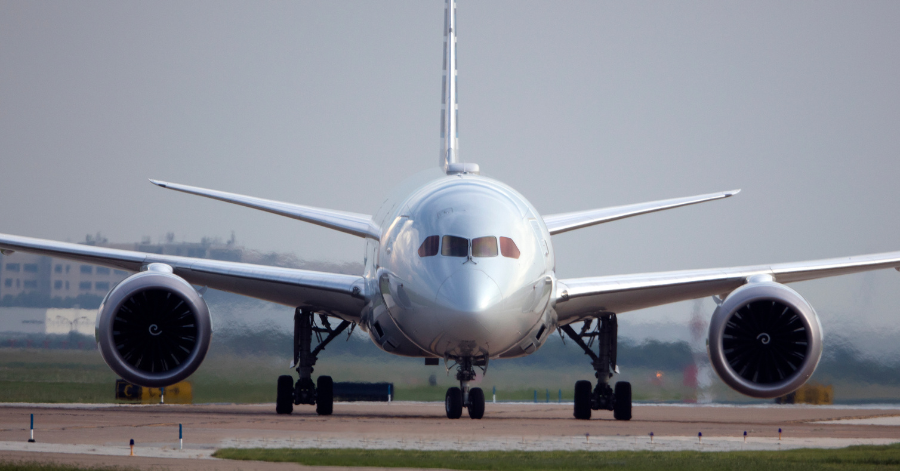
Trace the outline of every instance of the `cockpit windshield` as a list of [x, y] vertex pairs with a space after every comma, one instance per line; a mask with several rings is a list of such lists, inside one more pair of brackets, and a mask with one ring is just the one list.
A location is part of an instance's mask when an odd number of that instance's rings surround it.
[[441, 254], [445, 256], [460, 257], [468, 257], [468, 246], [469, 240], [460, 237], [443, 235]]
[[518, 259], [520, 256], [520, 252], [518, 248], [514, 242], [511, 238], [504, 237], [500, 237], [500, 247], [502, 255], [509, 258]]
[[486, 236], [472, 239], [472, 257], [496, 257], [498, 254], [497, 238], [493, 236]]
[[440, 241], [440, 237], [436, 235], [426, 238], [421, 245], [418, 250], [418, 255], [421, 257], [428, 257], [437, 255], [439, 249]]
[[418, 256], [423, 257], [429, 257], [437, 255], [440, 250], [442, 256], [461, 257], [468, 257], [471, 249], [471, 257], [497, 257], [498, 253], [505, 257], [516, 259], [520, 258], [520, 251], [512, 239], [507, 237], [499, 237], [499, 247], [497, 237], [493, 236], [478, 237], [471, 240], [462, 237], [445, 235], [445, 236], [432, 235], [425, 238], [418, 250]]

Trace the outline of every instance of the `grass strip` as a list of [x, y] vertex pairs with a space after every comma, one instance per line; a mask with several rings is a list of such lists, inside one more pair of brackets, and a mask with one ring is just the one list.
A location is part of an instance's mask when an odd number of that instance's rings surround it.
[[780, 451], [745, 451], [723, 452], [672, 451], [650, 452], [619, 451], [607, 452], [570, 451], [529, 452], [525, 451], [427, 451], [405, 450], [327, 449], [243, 449], [227, 448], [216, 451], [212, 456], [225, 459], [299, 463], [310, 466], [380, 467], [395, 468], [438, 468], [468, 470], [588, 470], [606, 469], [627, 470], [788, 470], [870, 470], [900, 469], [900, 445], [882, 446], [855, 446], [839, 449], [800, 449]]
[[134, 468], [106, 467], [82, 467], [78, 466], [53, 463], [45, 463], [21, 461], [0, 461], [0, 471], [83, 471], [87, 470], [104, 471], [119, 471]]
[[53, 382], [7, 381], [0, 381], [0, 402], [60, 403], [102, 403], [115, 402], [115, 391], [114, 382], [101, 384], [95, 383]]

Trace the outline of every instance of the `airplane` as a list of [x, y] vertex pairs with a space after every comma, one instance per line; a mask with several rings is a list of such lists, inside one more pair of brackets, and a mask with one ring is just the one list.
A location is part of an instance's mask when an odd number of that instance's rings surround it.
[[135, 272], [108, 292], [99, 309], [94, 335], [104, 361], [122, 378], [140, 386], [163, 387], [187, 379], [203, 361], [211, 341], [211, 315], [202, 295], [208, 287], [294, 307], [293, 374], [277, 378], [275, 410], [280, 414], [292, 414], [295, 405], [315, 405], [318, 415], [333, 414], [333, 380], [325, 374], [313, 379], [314, 365], [326, 345], [349, 328], [360, 327], [380, 349], [392, 354], [425, 359], [426, 364], [455, 368], [459, 386], [446, 390], [445, 416], [458, 420], [464, 408], [471, 419], [481, 419], [485, 412], [485, 392], [469, 385], [480, 368], [485, 374], [491, 361], [534, 354], [556, 330], [571, 338], [590, 358], [597, 382], [576, 382], [573, 413], [576, 419], [590, 419], [593, 411], [612, 411], [616, 420], [632, 419], [632, 391], [629, 382], [610, 383], [617, 370], [617, 315], [684, 300], [712, 297], [717, 304], [710, 321], [708, 342], [711, 365], [723, 382], [738, 392], [754, 398], [775, 398], [800, 388], [814, 372], [822, 354], [822, 328], [814, 308], [788, 283], [900, 266], [900, 252], [791, 263], [577, 278], [556, 277], [553, 235], [630, 217], [733, 197], [739, 190], [542, 216], [522, 194], [498, 181], [481, 175], [479, 165], [461, 160], [458, 151], [456, 0], [445, 0], [441, 134], [442, 144], [438, 165], [401, 183], [374, 215], [338, 211], [153, 180], [159, 187], [257, 209], [360, 237], [366, 245], [362, 274], [350, 275], [129, 251], [0, 234], [0, 254], [20, 251], [70, 259]]

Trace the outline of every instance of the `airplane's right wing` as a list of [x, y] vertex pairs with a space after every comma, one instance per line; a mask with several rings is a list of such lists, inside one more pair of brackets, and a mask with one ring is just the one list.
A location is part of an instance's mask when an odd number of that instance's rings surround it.
[[603, 313], [621, 313], [681, 301], [717, 295], [723, 296], [748, 282], [748, 278], [758, 275], [769, 275], [778, 283], [789, 283], [887, 268], [900, 268], [900, 252], [877, 254], [811, 261], [741, 267], [692, 270], [568, 279], [559, 280], [556, 308], [561, 325], [597, 317]]
[[363, 238], [379, 239], [381, 235], [381, 229], [372, 219], [369, 215], [313, 207], [271, 200], [185, 185], [154, 180], [149, 180], [155, 185], [160, 187], [252, 208], [303, 221]]
[[192, 284], [248, 296], [293, 307], [305, 307], [356, 322], [363, 308], [367, 303], [366, 288], [363, 277], [359, 276], [204, 259], [153, 254], [0, 234], [0, 252], [6, 253], [18, 251], [62, 258], [137, 272], [152, 263], [163, 263], [173, 267], [174, 273]]

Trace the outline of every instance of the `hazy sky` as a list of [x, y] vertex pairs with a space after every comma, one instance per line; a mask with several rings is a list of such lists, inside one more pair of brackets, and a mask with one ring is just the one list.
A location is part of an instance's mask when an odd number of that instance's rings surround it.
[[[554, 237], [559, 277], [569, 277], [789, 261], [900, 250], [900, 86], [900, 2], [728, 2], [460, 1], [458, 11], [460, 155], [481, 165], [483, 173], [514, 186], [545, 214], [742, 188], [732, 199], [612, 223]], [[362, 257], [363, 243], [357, 238], [269, 214], [155, 188], [147, 177], [341, 210], [374, 214], [391, 187], [414, 172], [436, 166], [439, 146], [443, 1], [145, 2], [1, 1], [0, 19], [0, 232], [73, 241], [100, 230], [115, 242], [174, 232], [181, 241], [232, 233], [250, 249], [292, 251], [304, 258], [354, 262]], [[892, 270], [794, 285], [820, 312], [826, 332], [877, 332], [887, 339], [900, 333], [900, 275]], [[631, 315], [624, 323], [683, 321], [693, 306], [686, 303]]]

